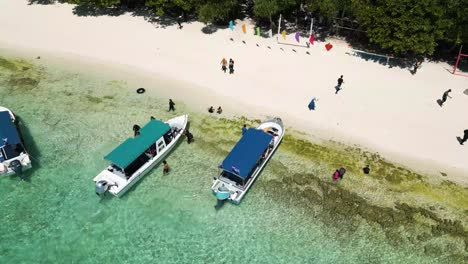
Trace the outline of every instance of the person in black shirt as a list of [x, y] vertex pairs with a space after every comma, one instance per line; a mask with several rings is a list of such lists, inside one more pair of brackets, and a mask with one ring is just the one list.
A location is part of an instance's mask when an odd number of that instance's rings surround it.
[[468, 139], [468, 129], [465, 129], [464, 131], [464, 135], [462, 139], [460, 140], [460, 144], [463, 145]]
[[169, 111], [175, 111], [175, 106], [174, 108], [175, 104], [172, 100], [173, 99], [169, 99]]
[[440, 103], [440, 107], [441, 106], [446, 102], [447, 98], [448, 97], [452, 98], [449, 96], [449, 94], [451, 91], [451, 89], [448, 90], [443, 93], [442, 99]]
[[340, 89], [341, 91], [341, 85], [344, 83], [343, 76], [342, 74], [339, 79], [337, 81], [337, 86], [335, 87], [336, 91], [335, 93], [336, 95], [339, 91]]

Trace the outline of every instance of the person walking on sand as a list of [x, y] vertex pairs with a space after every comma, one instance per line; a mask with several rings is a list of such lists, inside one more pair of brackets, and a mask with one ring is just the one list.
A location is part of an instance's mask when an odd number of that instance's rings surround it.
[[336, 88], [335, 86], [336, 91], [335, 94], [337, 94], [341, 89], [342, 84], [344, 83], [343, 76], [342, 74], [339, 79], [338, 77], [337, 84]]
[[175, 106], [174, 108], [175, 104], [172, 100], [173, 99], [169, 99], [169, 110], [167, 111], [175, 111]]
[[163, 175], [165, 175], [169, 173], [170, 168], [167, 162], [166, 161], [165, 159], [163, 162]]
[[464, 131], [464, 135], [462, 139], [460, 140], [460, 144], [463, 145], [464, 145], [465, 142], [468, 141], [468, 129], [465, 129]]
[[232, 74], [234, 73], [234, 60], [233, 62], [232, 58], [230, 58], [229, 63], [229, 73]]
[[442, 96], [442, 98], [440, 102], [440, 103], [441, 108], [446, 101], [447, 99], [447, 97], [453, 98], [449, 96], [449, 94], [451, 91], [451, 89], [450, 89], [446, 91], [445, 91]]
[[221, 62], [222, 67], [222, 71], [225, 73], [226, 73], [227, 67], [227, 61], [224, 57]]
[[181, 30], [183, 26], [181, 24], [182, 16], [178, 16], [180, 17], [177, 17], [177, 22], [179, 30], [180, 28]]

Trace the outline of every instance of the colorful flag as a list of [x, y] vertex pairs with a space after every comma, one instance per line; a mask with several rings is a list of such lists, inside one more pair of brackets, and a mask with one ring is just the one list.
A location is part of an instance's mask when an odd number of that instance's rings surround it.
[[232, 20], [230, 21], [229, 22], [229, 27], [231, 30], [232, 32], [234, 29], [234, 24]]
[[314, 38], [315, 38], [314, 34], [311, 34], [309, 40], [310, 44], [314, 45], [312, 44], [314, 44]]
[[325, 46], [325, 47], [328, 52], [331, 48], [332, 50], [333, 45], [329, 43], [328, 42]]
[[284, 29], [281, 34], [283, 38], [283, 40], [286, 40], [286, 32]]
[[246, 32], [246, 26], [244, 23], [242, 26], [242, 30], [245, 35]]
[[295, 37], [296, 41], [299, 42], [299, 38], [300, 36], [299, 32], [296, 32]]
[[260, 36], [260, 27], [257, 27], [256, 30], [256, 35]]

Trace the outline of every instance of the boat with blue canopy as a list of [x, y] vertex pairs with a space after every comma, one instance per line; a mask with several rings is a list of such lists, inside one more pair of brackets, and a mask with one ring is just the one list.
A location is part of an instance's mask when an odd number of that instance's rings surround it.
[[218, 176], [213, 178], [213, 184], [211, 188], [219, 201], [228, 201], [239, 204], [258, 176], [279, 145], [283, 137], [285, 130], [281, 119], [277, 117], [263, 122], [256, 128], [247, 129], [240, 139], [223, 161], [219, 167], [221, 171]]
[[22, 172], [32, 167], [30, 156], [24, 146], [19, 127], [18, 120], [12, 111], [4, 107], [0, 106], [0, 176], [6, 176], [19, 175], [21, 176]]
[[183, 115], [164, 122], [154, 119], [150, 120], [145, 126], [141, 128], [137, 127], [134, 138], [129, 138], [108, 154], [103, 158], [110, 162], [110, 165], [93, 179], [96, 186], [96, 194], [101, 196], [108, 192], [116, 196], [121, 196], [128, 190], [155, 166], [161, 162], [170, 152], [183, 135], [188, 122], [188, 115]]

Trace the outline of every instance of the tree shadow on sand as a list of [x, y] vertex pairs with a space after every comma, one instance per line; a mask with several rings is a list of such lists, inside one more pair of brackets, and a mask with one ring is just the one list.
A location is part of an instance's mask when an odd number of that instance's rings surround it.
[[49, 0], [28, 0], [28, 5], [38, 4], [43, 5], [55, 4], [57, 2], [62, 3], [65, 1]]
[[201, 29], [202, 33], [207, 34], [212, 34], [216, 32], [221, 29], [227, 29], [228, 27], [228, 25], [223, 25], [211, 24], [207, 24]]
[[119, 16], [125, 13], [128, 11], [122, 8], [110, 7], [105, 8], [97, 7], [96, 6], [83, 4], [84, 5], [78, 5], [73, 8], [73, 14], [81, 17], [94, 16]]

